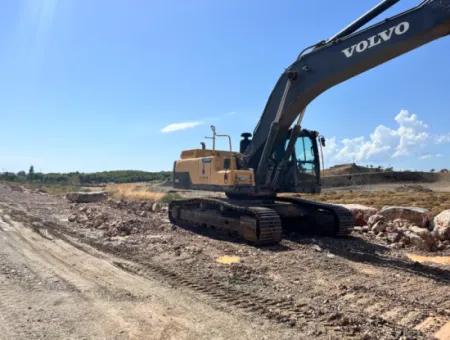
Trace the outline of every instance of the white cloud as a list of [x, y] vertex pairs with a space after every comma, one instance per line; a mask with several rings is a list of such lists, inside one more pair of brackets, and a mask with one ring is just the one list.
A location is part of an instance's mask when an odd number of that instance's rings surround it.
[[443, 155], [438, 153], [439, 154], [424, 154], [419, 157], [419, 159], [424, 160], [435, 158], [439, 158], [443, 157]]
[[192, 121], [190, 122], [185, 122], [173, 123], [168, 125], [161, 129], [161, 132], [164, 133], [169, 133], [177, 131], [182, 130], [193, 128], [203, 124], [205, 123], [202, 121]]
[[328, 158], [334, 156], [337, 151], [337, 145], [336, 138], [334, 137], [332, 137], [326, 140], [326, 147], [323, 148], [323, 154], [325, 158]]
[[401, 111], [395, 118], [396, 122], [400, 125], [397, 131], [400, 141], [393, 156], [394, 157], [405, 156], [410, 155], [412, 150], [416, 148], [417, 145], [419, 145], [427, 140], [429, 136], [425, 130], [429, 127], [418, 119], [415, 114], [409, 114], [409, 112], [405, 110], [401, 110]]
[[435, 136], [435, 144], [445, 144], [450, 143], [450, 133], [447, 133], [449, 134]]
[[428, 126], [415, 115], [410, 113], [406, 110], [401, 110], [394, 120], [397, 124], [397, 128], [392, 128], [382, 125], [378, 125], [368, 137], [362, 136], [354, 138], [345, 138], [338, 143], [334, 137], [329, 139], [328, 145], [325, 149], [325, 157], [332, 163], [371, 161], [380, 162], [390, 159], [400, 158], [400, 157], [416, 155], [419, 157], [428, 154], [423, 152], [430, 138], [428, 131]]

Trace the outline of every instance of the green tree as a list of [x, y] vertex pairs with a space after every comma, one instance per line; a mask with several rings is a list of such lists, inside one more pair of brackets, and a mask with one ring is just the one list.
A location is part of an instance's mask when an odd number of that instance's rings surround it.
[[34, 166], [32, 165], [31, 165], [28, 172], [28, 179], [31, 180], [34, 178], [34, 174], [35, 174], [34, 170]]

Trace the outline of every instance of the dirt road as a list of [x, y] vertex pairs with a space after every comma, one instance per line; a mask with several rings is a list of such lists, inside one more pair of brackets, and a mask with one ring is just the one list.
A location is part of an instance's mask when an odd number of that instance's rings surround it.
[[82, 245], [78, 248], [62, 240], [53, 238], [50, 234], [40, 234], [18, 222], [14, 221], [0, 209], [0, 339], [130, 339], [209, 339], [264, 338], [276, 330], [264, 330], [247, 320], [239, 318], [211, 307], [206, 299], [194, 297], [184, 290], [170, 287], [162, 282], [140, 277], [124, 271], [118, 267], [118, 263], [126, 265], [124, 261], [113, 256], [101, 253], [86, 245]]
[[[315, 238], [286, 234], [280, 245], [259, 249], [243, 243], [232, 242], [227, 237], [174, 227], [169, 223], [165, 212], [150, 212], [145, 204], [113, 201], [91, 204], [70, 204], [62, 198], [0, 184], [0, 338], [11, 339], [71, 338], [76, 339], [106, 338], [129, 339], [265, 339], [347, 338], [352, 339], [409, 339], [450, 338], [450, 266], [444, 265], [419, 264], [408, 259], [408, 250], [395, 250], [358, 236], [343, 239]], [[236, 257], [238, 263], [224, 264], [217, 261], [224, 255]]]

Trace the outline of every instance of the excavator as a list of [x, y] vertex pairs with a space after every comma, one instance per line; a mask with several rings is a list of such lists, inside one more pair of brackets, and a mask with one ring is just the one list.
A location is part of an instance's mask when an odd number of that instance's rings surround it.
[[202, 148], [186, 150], [181, 153], [181, 158], [174, 163], [173, 178], [174, 188], [225, 192], [225, 196], [192, 198], [172, 201], [169, 206], [169, 218], [173, 224], [195, 228], [213, 228], [235, 236], [257, 246], [277, 244], [281, 240], [283, 231], [310, 232], [333, 237], [348, 235], [354, 225], [350, 211], [341, 206], [306, 200], [290, 193], [319, 193], [321, 189], [321, 171], [320, 152], [326, 141], [317, 131], [305, 129], [301, 125], [307, 105], [327, 89], [427, 43], [450, 34], [450, 0], [425, 0], [413, 8], [368, 27], [364, 26], [401, 0], [384, 0], [332, 37], [305, 49], [291, 65], [282, 73], [269, 98], [253, 134], [243, 132], [239, 153], [228, 150], [215, 150], [215, 139], [225, 135], [218, 135], [213, 127], [213, 148], [208, 150], [202, 142]]

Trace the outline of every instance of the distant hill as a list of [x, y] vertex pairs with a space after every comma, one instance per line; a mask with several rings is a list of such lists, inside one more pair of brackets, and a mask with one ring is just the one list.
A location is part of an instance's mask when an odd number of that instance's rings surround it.
[[387, 171], [391, 171], [393, 169], [385, 169], [380, 167], [374, 168], [376, 167], [367, 167], [355, 164], [356, 163], [347, 163], [349, 164], [344, 164], [336, 165], [324, 170], [324, 175], [326, 176], [345, 175], [353, 174], [370, 173], [379, 173]]

